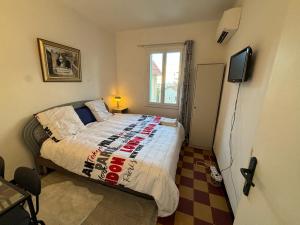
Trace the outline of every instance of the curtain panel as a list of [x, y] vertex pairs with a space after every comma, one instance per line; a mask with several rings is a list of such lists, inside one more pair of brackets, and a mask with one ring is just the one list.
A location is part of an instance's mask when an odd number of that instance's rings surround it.
[[193, 47], [194, 41], [192, 40], [186, 40], [184, 44], [185, 48], [184, 49], [184, 65], [183, 82], [181, 94], [181, 98], [179, 112], [179, 121], [183, 126], [185, 130], [185, 139], [186, 143], [188, 143], [191, 115], [191, 107], [192, 109], [191, 103], [192, 105], [191, 100], [192, 88], [191, 83], [193, 67], [192, 61], [193, 51]]

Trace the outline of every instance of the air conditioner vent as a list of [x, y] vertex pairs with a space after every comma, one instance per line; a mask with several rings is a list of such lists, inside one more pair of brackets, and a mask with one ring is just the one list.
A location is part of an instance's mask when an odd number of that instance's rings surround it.
[[241, 8], [232, 8], [230, 9], [225, 11], [220, 22], [217, 30], [216, 39], [217, 43], [226, 43], [234, 34], [238, 29], [240, 20], [241, 12]]
[[228, 34], [229, 33], [225, 31], [224, 30], [217, 41], [218, 43], [222, 43]]

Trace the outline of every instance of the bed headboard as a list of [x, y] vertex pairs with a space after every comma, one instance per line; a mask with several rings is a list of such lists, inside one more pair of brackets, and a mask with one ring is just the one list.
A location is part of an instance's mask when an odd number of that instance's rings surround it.
[[[23, 138], [26, 145], [32, 153], [34, 157], [35, 158], [40, 155], [40, 149], [43, 143], [48, 137], [42, 126], [34, 116], [32, 116], [32, 117], [25, 126], [23, 130]], [[42, 110], [45, 111], [56, 107], [65, 106], [73, 106], [74, 108], [75, 109], [83, 107], [85, 102], [92, 101], [90, 100], [87, 100], [83, 101], [79, 101], [60, 105], [48, 108], [49, 109]], [[107, 105], [105, 104], [107, 109], [109, 110]]]

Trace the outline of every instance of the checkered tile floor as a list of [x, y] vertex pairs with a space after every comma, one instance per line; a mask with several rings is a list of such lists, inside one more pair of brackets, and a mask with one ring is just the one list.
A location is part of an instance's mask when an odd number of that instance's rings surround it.
[[188, 147], [184, 147], [181, 151], [177, 170], [176, 181], [180, 194], [179, 204], [176, 212], [171, 216], [163, 218], [158, 218], [157, 225], [233, 225], [233, 217], [226, 200], [225, 190], [221, 187], [217, 187], [213, 185], [210, 179], [210, 170], [204, 164], [215, 164], [216, 161], [213, 155], [208, 151], [196, 149]]

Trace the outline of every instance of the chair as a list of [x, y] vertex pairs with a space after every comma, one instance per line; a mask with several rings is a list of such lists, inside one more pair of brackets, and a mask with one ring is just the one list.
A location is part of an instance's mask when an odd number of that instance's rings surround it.
[[0, 155], [0, 177], [4, 178], [5, 166], [4, 160]]
[[[39, 175], [37, 171], [29, 168], [23, 167], [18, 167], [14, 174], [14, 180], [15, 182], [18, 186], [34, 195], [36, 200], [35, 209], [35, 216], [38, 214], [39, 210], [39, 196], [41, 192], [41, 181]], [[44, 225], [45, 223], [41, 220], [37, 220], [38, 224]]]
[[[35, 217], [38, 213], [39, 209], [39, 196], [41, 192], [41, 181], [37, 172], [29, 168], [23, 167], [18, 167], [14, 174], [14, 183], [21, 188], [29, 192], [36, 197], [36, 206], [34, 211]], [[6, 225], [11, 225], [12, 223], [15, 225], [35, 225], [31, 218], [29, 213], [24, 209], [22, 205], [16, 207], [12, 210], [8, 212], [0, 218], [0, 224]], [[3, 158], [0, 157], [0, 177], [4, 177], [5, 164]], [[41, 220], [37, 220], [37, 224], [45, 225], [45, 223]]]

